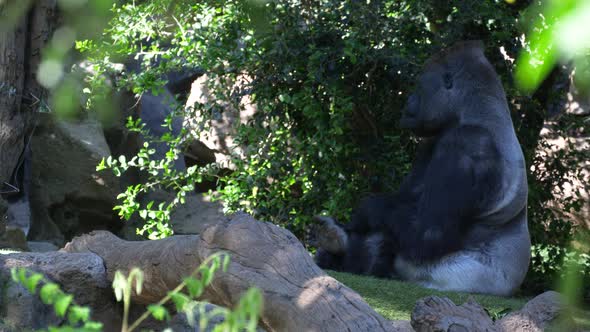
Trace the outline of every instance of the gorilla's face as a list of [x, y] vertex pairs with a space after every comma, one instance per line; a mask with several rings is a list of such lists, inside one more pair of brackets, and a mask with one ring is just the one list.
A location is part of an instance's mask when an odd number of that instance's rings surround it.
[[427, 69], [420, 77], [417, 86], [416, 91], [410, 96], [408, 100], [400, 121], [400, 126], [405, 129], [409, 129], [419, 136], [431, 136], [436, 135], [441, 131], [450, 126], [459, 119], [458, 110], [453, 105], [453, 100], [457, 98], [453, 80], [453, 75], [449, 70], [437, 65]]

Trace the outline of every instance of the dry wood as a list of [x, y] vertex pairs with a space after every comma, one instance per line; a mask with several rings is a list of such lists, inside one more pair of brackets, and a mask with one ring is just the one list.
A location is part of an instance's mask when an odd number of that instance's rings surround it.
[[62, 250], [69, 252], [91, 251], [104, 259], [107, 275], [111, 281], [116, 270], [128, 271], [133, 267], [140, 267], [145, 273], [144, 292], [134, 296], [135, 303], [154, 303], [182, 281], [183, 277], [189, 275], [205, 258], [220, 250], [229, 252], [232, 258], [228, 271], [217, 275], [203, 297], [212, 303], [227, 306], [235, 305], [242, 294], [250, 287], [256, 286], [263, 292], [264, 308], [262, 315], [262, 326], [269, 331], [393, 331], [393, 325], [378, 314], [355, 292], [327, 275], [314, 263], [309, 254], [292, 233], [273, 224], [260, 222], [245, 214], [238, 214], [206, 229], [201, 235], [174, 236], [163, 240], [138, 242], [122, 240], [107, 232], [99, 231], [76, 238]]

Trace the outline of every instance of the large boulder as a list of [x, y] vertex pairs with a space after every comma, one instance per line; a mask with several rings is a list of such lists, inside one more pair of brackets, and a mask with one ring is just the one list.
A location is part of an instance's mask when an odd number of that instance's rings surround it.
[[31, 190], [32, 222], [29, 239], [34, 240], [46, 240], [59, 245], [76, 235], [96, 229], [117, 230], [122, 224], [112, 209], [116, 202], [116, 197], [120, 189], [119, 180], [110, 172], [97, 172], [96, 167], [103, 157], [107, 157], [111, 154], [104, 137], [101, 123], [89, 116], [70, 122], [56, 119], [49, 114], [42, 114], [31, 143], [32, 155], [32, 186]]
[[97, 255], [90, 253], [70, 254], [58, 252], [50, 253], [20, 253], [4, 255], [0, 255], [0, 283], [2, 287], [4, 296], [0, 297], [0, 320], [4, 326], [0, 325], [0, 331], [22, 331], [28, 329], [36, 329], [45, 328], [50, 325], [56, 326], [63, 321], [54, 314], [53, 308], [42, 303], [37, 293], [33, 295], [21, 285], [12, 281], [10, 275], [10, 269], [20, 267], [44, 274], [46, 278], [61, 285], [62, 289], [67, 293], [74, 295], [75, 302], [80, 305], [90, 305], [93, 309], [93, 318], [106, 323], [105, 332], [119, 326], [112, 326], [107, 322], [122, 321], [113, 297], [112, 291], [102, 259]]
[[[193, 139], [187, 147], [186, 156], [194, 160], [201, 165], [215, 162], [222, 168], [228, 168], [233, 169], [234, 166], [231, 161], [232, 156], [243, 157], [245, 147], [239, 145], [235, 141], [239, 125], [247, 123], [254, 115], [257, 109], [247, 89], [249, 78], [245, 75], [238, 75], [235, 81], [212, 79], [208, 74], [204, 74], [193, 82], [185, 108], [187, 116], [184, 120], [184, 127], [188, 129]], [[218, 88], [224, 92], [232, 102], [220, 101], [216, 96]], [[194, 105], [205, 105], [208, 114], [201, 112], [201, 108]]]

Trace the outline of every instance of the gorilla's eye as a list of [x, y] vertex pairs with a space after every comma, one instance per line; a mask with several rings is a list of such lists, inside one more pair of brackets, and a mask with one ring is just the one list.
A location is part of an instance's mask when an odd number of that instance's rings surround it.
[[443, 80], [445, 88], [447, 89], [451, 89], [453, 86], [453, 82], [452, 75], [449, 73], [445, 73], [443, 76]]

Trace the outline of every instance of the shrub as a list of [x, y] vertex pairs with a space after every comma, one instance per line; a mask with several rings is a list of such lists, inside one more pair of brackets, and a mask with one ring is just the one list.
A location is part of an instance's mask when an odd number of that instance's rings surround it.
[[[554, 94], [552, 88], [561, 76], [555, 75], [533, 95], [524, 95], [517, 90], [512, 79], [517, 54], [528, 47], [524, 33], [528, 17], [520, 13], [531, 1], [521, 1], [515, 6], [502, 1], [471, 0], [444, 2], [425, 0], [403, 1], [312, 1], [276, 0], [261, 6], [258, 2], [228, 1], [205, 1], [197, 3], [168, 1], [129, 3], [114, 7], [115, 17], [100, 42], [83, 42], [78, 45], [94, 62], [98, 76], [110, 70], [112, 61], [142, 50], [142, 72], [122, 75], [117, 87], [137, 92], [161, 89], [163, 73], [177, 68], [200, 67], [215, 81], [227, 83], [211, 86], [216, 99], [235, 105], [236, 96], [246, 93], [251, 95], [258, 109], [254, 117], [238, 129], [237, 142], [245, 147], [245, 157], [234, 158], [235, 170], [219, 179], [217, 196], [225, 202], [227, 211], [244, 210], [261, 219], [285, 226], [300, 236], [313, 215], [325, 212], [345, 222], [359, 198], [370, 192], [395, 191], [411, 164], [416, 142], [409, 134], [398, 129], [399, 114], [422, 63], [436, 50], [461, 39], [482, 39], [486, 46], [486, 54], [502, 78], [511, 108], [515, 127], [529, 166], [529, 223], [534, 244], [567, 248], [571, 240], [572, 228], [570, 221], [551, 213], [547, 203], [560, 200], [553, 189], [563, 187], [567, 179], [562, 175], [576, 167], [576, 155], [541, 158], [537, 152], [544, 144], [539, 135], [546, 116], [545, 108], [559, 101], [559, 93]], [[145, 219], [157, 221], [150, 230], [155, 237], [166, 234], [167, 211], [180, 201], [154, 210], [142, 208], [132, 197], [159, 185], [183, 192], [191, 190], [191, 185], [215, 169], [192, 168], [189, 174], [163, 177], [155, 170], [149, 185], [136, 187], [122, 197], [127, 200], [120, 208], [126, 218], [139, 210]], [[560, 261], [543, 261], [539, 250], [534, 250], [530, 281], [539, 287], [539, 280], [554, 280], [540, 266]], [[194, 110], [211, 120], [215, 112], [224, 112], [212, 104], [194, 104]], [[181, 138], [171, 140], [170, 161], [179, 153], [182, 142], [190, 139], [186, 130]], [[244, 74], [252, 80], [248, 85], [233, 89], [237, 77]], [[575, 208], [576, 200], [562, 201], [563, 209]], [[113, 158], [110, 167], [121, 166]], [[572, 124], [564, 119], [564, 127]]]

